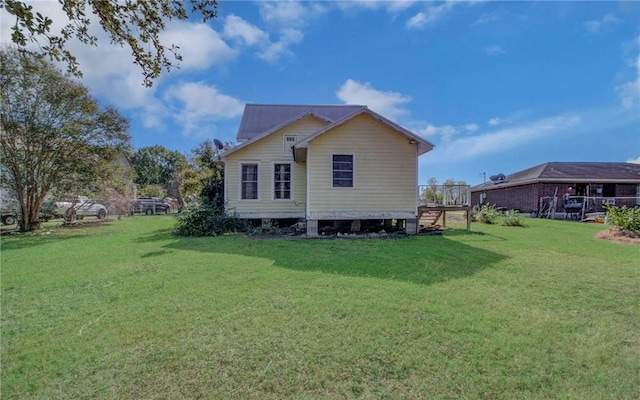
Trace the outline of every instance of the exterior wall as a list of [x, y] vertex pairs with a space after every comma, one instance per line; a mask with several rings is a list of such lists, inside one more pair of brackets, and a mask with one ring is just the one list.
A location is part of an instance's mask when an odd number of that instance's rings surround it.
[[[508, 209], [516, 209], [525, 212], [530, 212], [538, 209], [538, 201], [540, 190], [537, 184], [530, 184], [526, 185], [492, 189], [486, 190], [486, 196], [485, 203]], [[480, 198], [482, 191], [472, 192], [471, 199], [473, 205], [479, 204]]]
[[[563, 212], [562, 196], [567, 193], [570, 187], [575, 189], [576, 183], [535, 183], [525, 185], [500, 188], [494, 188], [486, 190], [486, 202], [497, 206], [509, 209], [517, 209], [524, 212], [537, 211], [539, 206], [539, 201], [540, 197], [551, 197], [555, 194], [559, 197], [556, 211]], [[616, 205], [625, 205], [632, 207], [637, 205], [636, 197], [638, 188], [638, 184], [616, 184], [615, 197], [627, 197], [627, 199], [616, 199]], [[598, 199], [599, 195], [593, 193], [593, 187], [599, 183], [592, 183], [590, 189], [590, 196], [595, 197], [588, 206], [590, 210], [596, 212], [603, 211], [602, 202]], [[483, 190], [477, 190], [471, 193], [472, 204], [479, 204], [481, 194]]]
[[[299, 142], [328, 124], [311, 116], [308, 116], [230, 155], [226, 158], [225, 171], [225, 194], [228, 210], [237, 213], [243, 218], [303, 218], [305, 214], [307, 189], [306, 184], [306, 163], [295, 163], [291, 154], [283, 157], [283, 135], [288, 134], [297, 134]], [[292, 195], [290, 200], [273, 200], [273, 163], [292, 162]], [[241, 163], [258, 163], [258, 200], [240, 200]]]
[[[415, 218], [417, 213], [417, 145], [409, 143], [407, 138], [376, 121], [368, 116], [362, 115], [337, 128], [321, 135], [310, 142], [308, 147], [307, 164], [310, 184], [308, 189], [309, 205], [307, 219], [342, 219]], [[354, 158], [354, 188], [332, 188], [332, 158], [333, 154], [352, 154]]]
[[616, 184], [616, 197], [628, 197], [628, 199], [616, 200], [616, 205], [620, 206], [625, 205], [629, 207], [640, 205], [640, 199], [638, 199], [639, 189], [640, 184]]

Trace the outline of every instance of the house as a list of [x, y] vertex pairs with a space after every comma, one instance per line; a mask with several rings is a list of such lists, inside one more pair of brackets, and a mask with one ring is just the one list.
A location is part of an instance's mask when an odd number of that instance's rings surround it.
[[599, 212], [604, 210], [603, 204], [626, 205], [632, 207], [640, 204], [640, 164], [621, 162], [547, 162], [509, 175], [497, 174], [490, 181], [471, 187], [471, 204], [489, 203], [507, 209], [515, 209], [525, 212], [539, 212], [546, 199], [558, 199], [555, 203], [556, 211], [565, 211], [562, 198], [582, 202], [585, 206], [585, 211]]
[[418, 157], [432, 149], [433, 145], [414, 133], [362, 105], [279, 105], [247, 104], [245, 108], [237, 136], [239, 145], [223, 154], [225, 165], [225, 201], [227, 209], [243, 219], [258, 220], [293, 220], [305, 222], [308, 236], [317, 236], [320, 229], [330, 224], [354, 222], [357, 227], [360, 221], [383, 220], [389, 225], [393, 219], [404, 225], [407, 233], [415, 233], [418, 203]]

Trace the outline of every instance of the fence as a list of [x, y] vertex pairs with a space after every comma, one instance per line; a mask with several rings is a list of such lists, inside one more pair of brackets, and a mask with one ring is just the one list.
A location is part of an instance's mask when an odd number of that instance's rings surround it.
[[421, 206], [429, 206], [433, 207], [444, 206], [452, 206], [469, 207], [471, 198], [469, 185], [420, 185], [418, 188], [418, 201]]
[[550, 196], [546, 197], [541, 197], [539, 206], [538, 217], [551, 218], [566, 218], [569, 216], [583, 218], [588, 214], [607, 213], [607, 206], [620, 206], [633, 207], [640, 206], [640, 197], [624, 197], [580, 196], [571, 196], [557, 197]]

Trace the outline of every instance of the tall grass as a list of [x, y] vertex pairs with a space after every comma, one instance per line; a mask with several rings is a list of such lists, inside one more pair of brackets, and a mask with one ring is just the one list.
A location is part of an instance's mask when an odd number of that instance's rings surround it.
[[389, 240], [262, 239], [227, 236], [208, 238], [178, 238], [168, 234], [174, 221], [170, 216], [136, 217], [90, 229], [53, 228], [38, 235], [1, 238], [2, 398], [246, 398], [250, 399], [347, 398], [612, 398], [640, 398], [640, 285], [639, 246], [593, 239], [604, 226], [531, 219], [525, 229], [474, 223], [472, 233], [453, 230], [442, 235]]

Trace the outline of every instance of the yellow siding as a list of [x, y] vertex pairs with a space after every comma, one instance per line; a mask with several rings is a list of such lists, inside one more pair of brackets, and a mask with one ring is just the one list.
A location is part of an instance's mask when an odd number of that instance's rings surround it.
[[[416, 199], [417, 171], [416, 160], [417, 154], [416, 145], [410, 144], [407, 138], [367, 116], [363, 115], [353, 119], [346, 124], [328, 132], [312, 140], [309, 145], [307, 165], [311, 182], [309, 190], [310, 205], [309, 212], [365, 212], [369, 211], [402, 212], [416, 212]], [[332, 188], [332, 154], [354, 154], [354, 188]]]
[[[294, 163], [292, 156], [283, 156], [283, 135], [288, 134], [297, 134], [298, 142], [303, 140], [320, 129], [327, 124], [311, 116], [307, 116], [289, 126], [239, 150], [227, 157], [225, 167], [226, 193], [227, 205], [230, 210], [240, 213], [286, 213], [293, 212], [304, 213], [306, 208], [306, 163]], [[292, 162], [292, 200], [273, 200], [273, 163]], [[259, 167], [259, 200], [240, 200], [240, 163], [257, 163]]]

